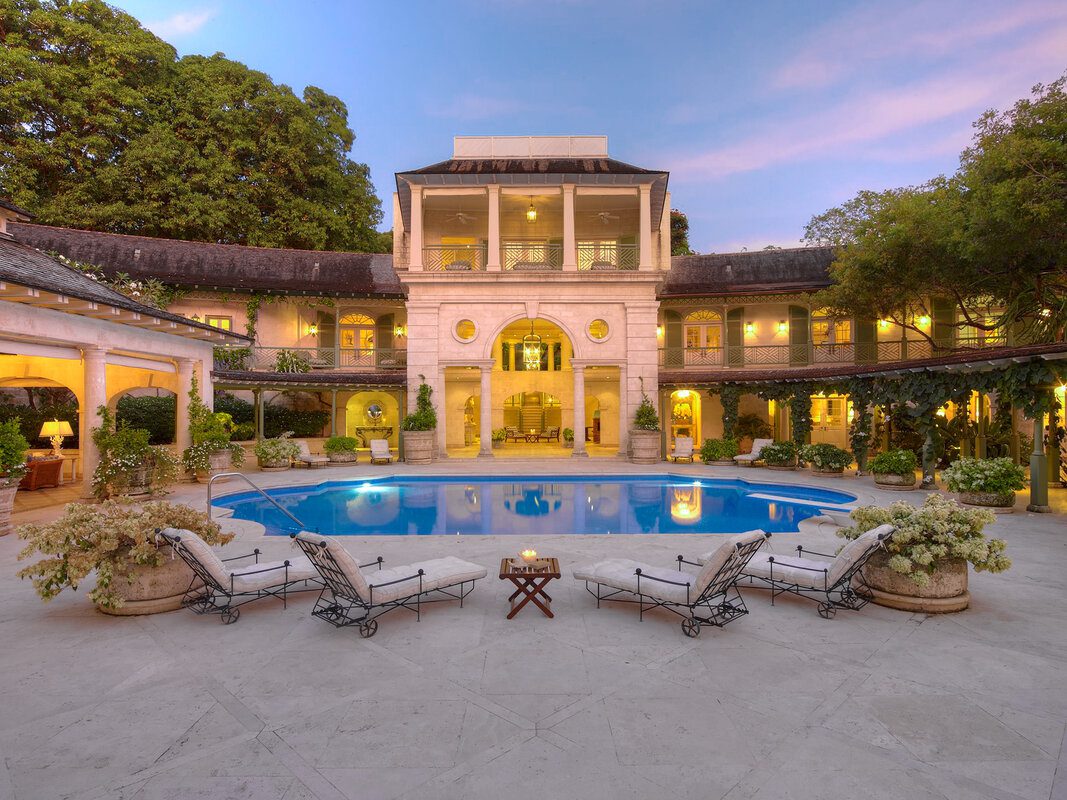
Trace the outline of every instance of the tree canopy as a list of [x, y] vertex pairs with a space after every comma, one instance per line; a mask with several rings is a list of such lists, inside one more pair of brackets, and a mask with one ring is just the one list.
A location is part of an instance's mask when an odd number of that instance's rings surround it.
[[689, 232], [689, 222], [685, 213], [676, 209], [670, 209], [671, 256], [694, 255], [694, 251], [690, 247], [688, 238]]
[[938, 177], [923, 185], [880, 192], [863, 191], [847, 202], [813, 218], [805, 230], [807, 241], [840, 246], [831, 270], [834, 284], [816, 298], [840, 314], [889, 319], [921, 332], [914, 319], [931, 313], [930, 298], [951, 299], [961, 316], [956, 324], [978, 330], [1007, 332], [1021, 339], [1062, 340], [1067, 321], [1067, 75], [1046, 86], [1036, 86], [1031, 95], [1004, 112], [989, 111], [976, 122], [973, 145], [962, 153], [959, 170], [951, 177]]
[[172, 47], [142, 27], [135, 18], [98, 0], [0, 0], [0, 193], [36, 214], [41, 223], [105, 231], [247, 245], [380, 252], [389, 240], [374, 229], [382, 215], [367, 166], [348, 157], [355, 138], [342, 101], [311, 85], [299, 97], [291, 88], [222, 55], [177, 57]]

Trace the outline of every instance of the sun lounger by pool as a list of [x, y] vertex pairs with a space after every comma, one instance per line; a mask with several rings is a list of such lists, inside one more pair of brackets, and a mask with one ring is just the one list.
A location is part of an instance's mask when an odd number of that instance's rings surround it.
[[370, 461], [372, 464], [381, 463], [391, 463], [393, 456], [389, 447], [388, 441], [384, 439], [373, 439], [369, 441], [370, 451]]
[[675, 438], [674, 447], [672, 452], [667, 458], [676, 462], [682, 460], [686, 460], [693, 463], [693, 447], [694, 443], [692, 438], [679, 436]]
[[326, 467], [329, 463], [329, 458], [324, 455], [317, 455], [310, 452], [308, 443], [304, 440], [295, 440], [299, 450], [296, 460], [308, 467]]
[[734, 460], [738, 465], [745, 466], [753, 466], [756, 462], [760, 460], [760, 455], [763, 448], [773, 443], [773, 439], [754, 439], [751, 451], [746, 454], [741, 454], [734, 456]]

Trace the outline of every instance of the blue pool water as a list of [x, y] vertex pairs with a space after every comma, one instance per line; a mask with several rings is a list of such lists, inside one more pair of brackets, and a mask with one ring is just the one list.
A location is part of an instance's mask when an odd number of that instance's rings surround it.
[[[733, 533], [759, 528], [769, 532], [796, 532], [800, 521], [820, 514], [820, 508], [848, 504], [857, 498], [845, 492], [808, 487], [662, 475], [633, 477], [550, 476], [476, 477], [397, 477], [355, 482], [327, 482], [318, 485], [272, 489], [268, 494], [309, 529], [332, 535], [465, 535], [510, 534], [528, 536], [556, 534]], [[259, 522], [272, 534], [287, 534], [297, 526], [255, 492], [244, 492], [217, 499], [214, 505], [233, 509], [234, 518]]]

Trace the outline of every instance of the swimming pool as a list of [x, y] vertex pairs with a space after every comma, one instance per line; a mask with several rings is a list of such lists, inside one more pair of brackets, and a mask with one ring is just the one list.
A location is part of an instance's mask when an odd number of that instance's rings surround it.
[[[797, 532], [799, 521], [820, 514], [822, 508], [837, 508], [857, 499], [846, 492], [803, 486], [755, 483], [737, 479], [699, 479], [670, 475], [632, 476], [391, 477], [364, 481], [327, 482], [313, 486], [286, 487], [268, 490], [268, 494], [309, 529], [332, 535], [510, 535], [688, 533], [734, 533], [759, 528], [769, 532]], [[214, 506], [232, 509], [234, 518], [262, 523], [270, 534], [288, 534], [297, 526], [256, 492], [241, 492], [216, 499]]]

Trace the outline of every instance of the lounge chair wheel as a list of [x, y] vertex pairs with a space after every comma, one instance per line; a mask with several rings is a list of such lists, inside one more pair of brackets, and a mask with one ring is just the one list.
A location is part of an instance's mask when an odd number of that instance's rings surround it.
[[371, 620], [367, 622], [360, 624], [359, 631], [361, 638], [369, 638], [375, 635], [378, 629], [378, 624], [376, 620]]
[[836, 607], [830, 603], [821, 603], [818, 607], [818, 612], [821, 617], [825, 619], [832, 619], [836, 614]]
[[700, 631], [700, 622], [694, 619], [684, 619], [681, 623], [681, 625], [683, 632], [687, 637], [694, 638], [698, 636]]
[[240, 610], [236, 608], [229, 608], [221, 611], [221, 621], [225, 624], [231, 624], [237, 621], [240, 615]]

